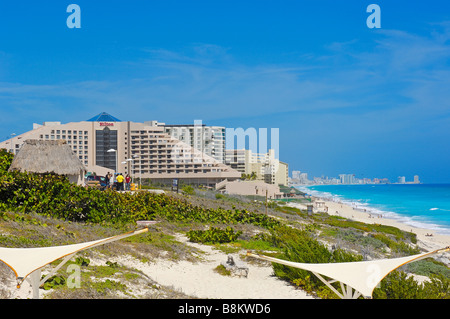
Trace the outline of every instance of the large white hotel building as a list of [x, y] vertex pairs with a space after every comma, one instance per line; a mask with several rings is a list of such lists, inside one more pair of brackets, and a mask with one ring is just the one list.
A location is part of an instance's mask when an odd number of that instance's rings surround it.
[[[11, 150], [15, 153], [19, 152], [24, 141], [30, 139], [53, 140], [65, 139], [74, 152], [90, 172], [94, 172], [99, 175], [103, 175], [107, 172], [118, 172], [136, 177], [149, 178], [153, 181], [167, 183], [171, 183], [174, 177], [187, 183], [204, 184], [212, 186], [225, 179], [232, 180], [240, 178], [241, 173], [224, 164], [225, 152], [225, 128], [200, 125], [167, 125], [153, 121], [139, 123], [127, 121], [122, 121], [106, 113], [102, 113], [86, 121], [63, 124], [59, 122], [45, 122], [41, 125], [34, 124], [32, 130], [4, 141], [0, 143], [0, 148]], [[192, 134], [181, 134], [186, 130]]]

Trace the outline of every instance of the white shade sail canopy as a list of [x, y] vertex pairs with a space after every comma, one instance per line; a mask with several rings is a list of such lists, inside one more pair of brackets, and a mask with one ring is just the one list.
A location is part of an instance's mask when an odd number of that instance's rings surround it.
[[[367, 298], [371, 297], [374, 289], [382, 279], [392, 271], [410, 262], [419, 260], [441, 252], [445, 252], [450, 250], [450, 246], [445, 248], [436, 250], [429, 252], [406, 257], [368, 261], [337, 263], [324, 263], [318, 264], [293, 262], [266, 256], [253, 254], [249, 252], [247, 255], [276, 263], [309, 271], [313, 273], [337, 294], [343, 298], [345, 297], [329, 284], [334, 281], [338, 281], [351, 287]], [[327, 282], [319, 275], [321, 275], [334, 279], [330, 282]], [[350, 296], [354, 298], [358, 296]]]
[[0, 260], [2, 261], [13, 270], [18, 281], [21, 282], [29, 275], [36, 270], [41, 268], [61, 258], [72, 255], [82, 250], [108, 243], [145, 232], [148, 231], [148, 227], [142, 229], [111, 237], [94, 241], [76, 244], [50, 247], [26, 248], [8, 248], [0, 247]]

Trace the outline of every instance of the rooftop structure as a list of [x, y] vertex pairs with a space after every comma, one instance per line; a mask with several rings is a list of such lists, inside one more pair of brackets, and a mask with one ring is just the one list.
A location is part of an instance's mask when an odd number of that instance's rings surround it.
[[88, 120], [86, 121], [95, 122], [120, 122], [122, 121], [118, 119], [105, 112], [103, 112], [99, 114]]
[[9, 169], [11, 171], [16, 171], [39, 173], [54, 173], [60, 175], [64, 175], [68, 177], [70, 181], [78, 184], [82, 184], [86, 168], [72, 151], [69, 145], [63, 140], [46, 141], [42, 140], [34, 140], [30, 139], [25, 141], [21, 151], [15, 156]]

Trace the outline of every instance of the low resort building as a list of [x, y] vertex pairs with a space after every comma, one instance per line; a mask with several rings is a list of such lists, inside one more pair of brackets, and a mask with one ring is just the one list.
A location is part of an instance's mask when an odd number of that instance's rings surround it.
[[266, 197], [269, 199], [279, 199], [283, 198], [284, 194], [280, 190], [280, 188], [276, 185], [266, 183], [263, 181], [243, 181], [238, 180], [234, 181], [224, 181], [216, 185], [216, 190], [220, 191], [227, 194], [234, 194], [246, 196], [251, 196]]

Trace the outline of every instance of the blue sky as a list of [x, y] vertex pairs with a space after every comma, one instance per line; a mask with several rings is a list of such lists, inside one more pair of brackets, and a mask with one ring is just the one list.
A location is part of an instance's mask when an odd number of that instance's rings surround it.
[[[133, 121], [156, 120], [170, 124], [193, 123], [198, 118], [208, 125], [218, 125], [234, 128], [280, 128], [280, 159], [288, 163], [291, 170], [306, 171], [311, 176], [336, 176], [342, 173], [354, 173], [358, 177], [387, 177], [394, 181], [401, 174], [409, 180], [417, 173], [424, 182], [450, 182], [450, 3], [446, 1], [331, 1], [326, 0], [308, 1], [65, 1], [0, 2], [0, 141], [14, 133], [19, 134], [32, 129], [32, 123], [81, 121], [105, 111], [120, 119]], [[81, 29], [68, 29], [66, 7], [73, 2], [81, 7]], [[373, 2], [381, 7], [381, 29], [368, 29], [366, 7]]]

